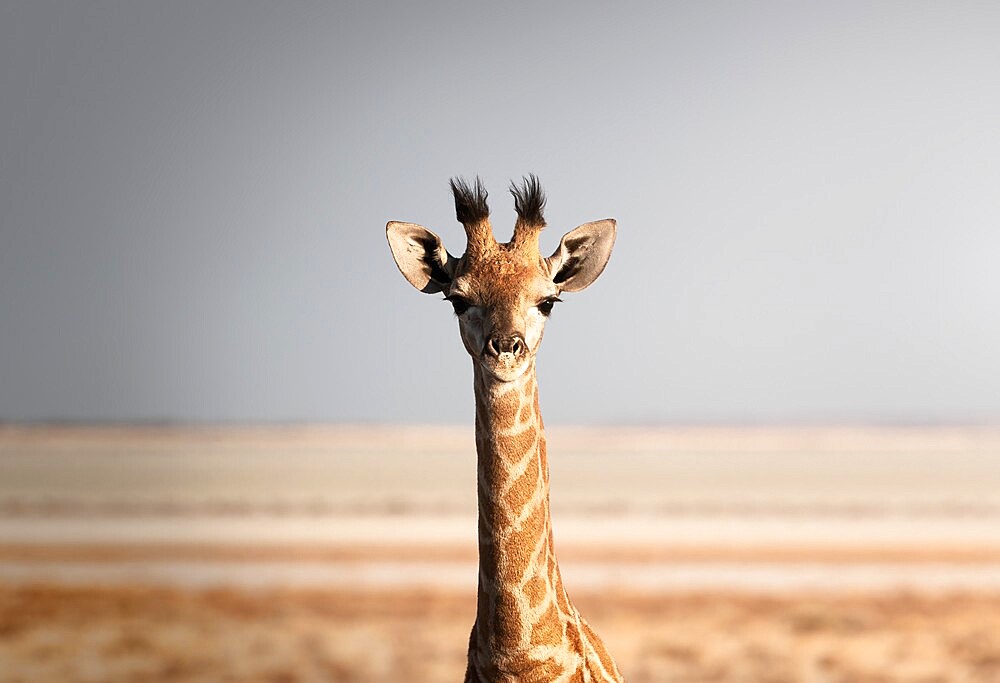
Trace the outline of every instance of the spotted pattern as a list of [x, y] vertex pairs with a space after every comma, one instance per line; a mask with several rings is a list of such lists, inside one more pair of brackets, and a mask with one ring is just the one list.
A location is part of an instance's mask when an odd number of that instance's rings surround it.
[[477, 614], [470, 638], [466, 682], [607, 682], [623, 680], [601, 640], [575, 609], [563, 585], [554, 549], [549, 506], [549, 476], [544, 431], [539, 409], [534, 361], [515, 381], [500, 382], [477, 365], [475, 370], [476, 436], [478, 459], [479, 543], [480, 558]]

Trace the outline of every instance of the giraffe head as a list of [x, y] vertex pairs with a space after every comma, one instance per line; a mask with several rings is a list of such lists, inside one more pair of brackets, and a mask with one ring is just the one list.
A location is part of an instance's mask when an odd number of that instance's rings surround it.
[[486, 191], [478, 177], [472, 186], [461, 179], [451, 180], [458, 220], [464, 225], [467, 236], [466, 251], [459, 259], [448, 253], [438, 236], [420, 225], [392, 221], [387, 224], [387, 237], [397, 266], [412, 286], [425, 293], [443, 293], [458, 318], [462, 341], [469, 354], [490, 375], [503, 382], [516, 380], [530, 366], [539, 347], [545, 323], [561, 292], [577, 292], [589, 286], [602, 272], [610, 256], [616, 233], [616, 222], [611, 218], [584, 224], [564, 235], [557, 250], [547, 258], [539, 253], [538, 236], [545, 224], [543, 211], [546, 200], [536, 176], [532, 175], [510, 188], [518, 216], [511, 241], [498, 244], [491, 229]]

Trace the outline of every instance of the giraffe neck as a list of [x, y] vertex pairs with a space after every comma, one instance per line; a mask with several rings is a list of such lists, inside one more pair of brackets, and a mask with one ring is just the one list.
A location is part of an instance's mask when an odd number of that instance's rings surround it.
[[479, 554], [479, 578], [477, 620], [472, 647], [499, 667], [512, 671], [536, 659], [531, 654], [541, 645], [549, 646], [564, 641], [567, 621], [576, 615], [562, 585], [553, 547], [549, 503], [549, 479], [544, 432], [539, 409], [534, 362], [518, 380], [502, 384], [475, 365], [476, 437], [478, 460]]
[[511, 383], [498, 382], [474, 364], [479, 521], [479, 574], [477, 616], [470, 639], [466, 683], [508, 682], [531, 683], [577, 680], [589, 682], [621, 683], [622, 677], [599, 637], [573, 607], [564, 588], [554, 551], [549, 504], [549, 478], [544, 431], [539, 408], [534, 361], [523, 375]]

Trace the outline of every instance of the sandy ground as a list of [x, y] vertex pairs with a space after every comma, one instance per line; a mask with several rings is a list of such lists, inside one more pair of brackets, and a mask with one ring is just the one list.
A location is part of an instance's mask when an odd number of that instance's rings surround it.
[[[0, 682], [251, 681], [460, 681], [475, 598], [475, 476], [469, 428], [302, 427], [169, 429], [0, 426]], [[1000, 683], [1000, 428], [652, 429], [550, 429], [553, 525], [566, 583], [578, 606], [606, 641], [630, 681], [842, 683], [874, 681]]]
[[[0, 589], [0, 679], [5, 683], [139, 681], [263, 681], [424, 682], [461, 680], [472, 605], [469, 594], [424, 591], [352, 592], [304, 590], [241, 591], [222, 589], [192, 591], [163, 588], [32, 586]], [[910, 594], [761, 596], [719, 593], [678, 595], [582, 594], [574, 598], [615, 653], [621, 668], [632, 683], [671, 681], [752, 683], [959, 682], [1000, 682], [1000, 594], [924, 596]]]

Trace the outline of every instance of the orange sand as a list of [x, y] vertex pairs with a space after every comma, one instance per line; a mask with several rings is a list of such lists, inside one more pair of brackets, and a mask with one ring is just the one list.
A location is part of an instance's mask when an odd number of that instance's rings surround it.
[[[383, 592], [351, 593], [294, 589], [242, 592], [229, 589], [194, 591], [165, 588], [79, 588], [38, 586], [0, 589], [0, 679], [5, 683], [53, 683], [138, 681], [411, 682], [459, 681], [463, 673], [465, 644], [473, 613], [473, 596], [448, 592]], [[1000, 681], [1000, 595], [959, 594], [933, 597], [909, 594], [859, 595], [832, 598], [820, 595], [758, 596], [742, 594], [630, 595], [578, 594], [575, 601], [602, 634], [631, 683], [662, 681], [774, 683], [799, 681], [806, 683]]]

